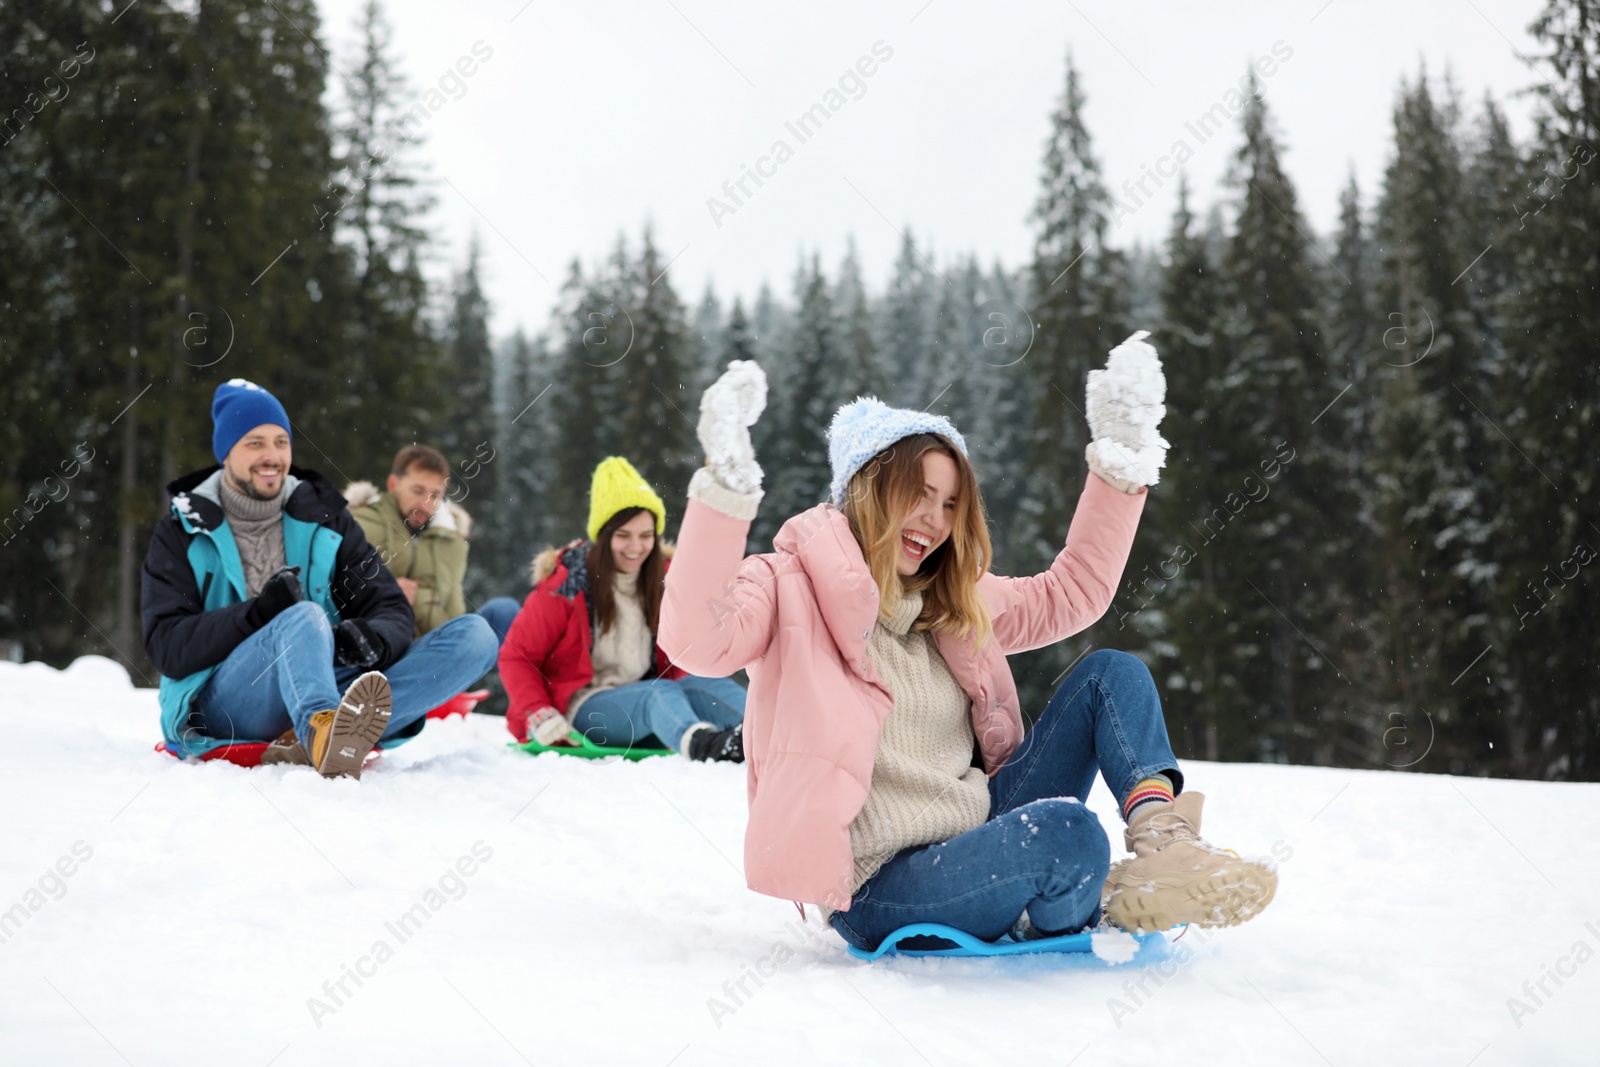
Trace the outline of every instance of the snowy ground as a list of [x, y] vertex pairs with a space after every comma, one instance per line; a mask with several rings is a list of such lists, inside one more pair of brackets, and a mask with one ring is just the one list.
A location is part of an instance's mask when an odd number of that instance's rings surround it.
[[[738, 871], [744, 822], [743, 769], [666, 759], [607, 766], [508, 751], [499, 719], [438, 722], [357, 782], [321, 780], [307, 770], [184, 764], [155, 753], [156, 699], [106, 659], [82, 659], [67, 670], [0, 664], [0, 811], [0, 1064], [422, 1064], [981, 1063], [1450, 1064], [1597, 1063], [1589, 1026], [1600, 997], [1599, 787], [1269, 766], [1188, 764], [1191, 785], [1208, 794], [1207, 836], [1240, 851], [1280, 855], [1281, 891], [1266, 915], [1240, 928], [1182, 940], [1164, 964], [1113, 968], [1071, 959], [853, 961], [830, 930], [799, 926], [793, 905], [747, 892]], [[1090, 805], [1113, 810], [1103, 791]]]

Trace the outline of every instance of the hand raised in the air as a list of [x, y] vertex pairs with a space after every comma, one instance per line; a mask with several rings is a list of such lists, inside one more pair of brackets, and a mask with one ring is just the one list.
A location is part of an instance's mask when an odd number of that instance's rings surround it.
[[763, 473], [755, 457], [749, 429], [758, 419], [765, 406], [767, 386], [765, 374], [754, 361], [735, 360], [702, 397], [697, 436], [706, 454], [706, 463], [714, 478], [727, 489], [744, 494], [757, 493], [761, 488]]
[[1111, 351], [1105, 369], [1090, 371], [1087, 390], [1087, 415], [1092, 439], [1085, 453], [1091, 468], [1106, 481], [1125, 492], [1136, 492], [1140, 487], [1157, 484], [1169, 444], [1159, 435], [1158, 426], [1165, 413], [1165, 380], [1157, 350], [1145, 341], [1148, 331], [1138, 331]]

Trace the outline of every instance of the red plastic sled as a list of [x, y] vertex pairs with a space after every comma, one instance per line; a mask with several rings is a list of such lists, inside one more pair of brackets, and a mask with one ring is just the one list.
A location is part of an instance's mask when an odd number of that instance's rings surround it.
[[[197, 758], [203, 761], [222, 760], [243, 767], [258, 767], [269, 742], [242, 742], [211, 749]], [[183, 758], [178, 754], [168, 749], [163, 740], [154, 746], [155, 751], [163, 752], [176, 758]]]
[[[198, 757], [201, 761], [221, 760], [243, 767], [258, 767], [269, 742], [240, 742], [214, 748]], [[427, 713], [427, 719], [441, 719], [454, 715], [467, 716], [475, 706], [489, 696], [489, 690], [484, 689], [462, 693]], [[183, 758], [167, 748], [165, 741], [155, 743], [154, 750], [179, 758]]]
[[459, 715], [465, 718], [476, 706], [490, 695], [488, 688], [461, 693], [445, 703], [429, 711], [426, 717], [430, 719], [443, 719], [453, 715]]
[[[220, 760], [247, 768], [259, 767], [262, 756], [270, 743], [264, 742], [241, 742], [236, 744], [217, 746], [196, 758], [204, 762]], [[369, 767], [381, 757], [381, 750], [374, 749], [367, 757], [364, 766]], [[156, 743], [153, 749], [181, 759], [182, 757], [168, 749], [164, 741]]]

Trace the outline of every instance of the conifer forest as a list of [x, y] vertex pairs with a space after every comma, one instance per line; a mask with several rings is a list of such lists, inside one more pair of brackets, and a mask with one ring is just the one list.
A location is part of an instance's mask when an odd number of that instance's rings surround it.
[[[337, 95], [323, 19], [314, 0], [150, 0], [129, 6], [68, 0], [0, 5], [0, 644], [13, 656], [64, 665], [82, 654], [108, 655], [154, 685], [139, 633], [139, 569], [171, 479], [212, 463], [208, 402], [218, 382], [242, 375], [274, 391], [295, 420], [295, 461], [338, 482], [381, 478], [400, 443], [433, 443], [454, 465], [451, 494], [474, 518], [468, 602], [527, 594], [529, 559], [581, 534], [595, 463], [626, 454], [667, 501], [672, 538], [700, 452], [694, 429], [700, 394], [731, 359], [757, 360], [771, 381], [767, 412], [753, 431], [767, 489], [747, 550], [766, 550], [781, 520], [825, 498], [829, 480], [825, 431], [834, 409], [860, 395], [947, 415], [964, 434], [981, 481], [999, 574], [1037, 573], [1058, 553], [1085, 477], [1084, 380], [1130, 332], [1148, 328], [1166, 369], [1169, 455], [1111, 610], [1088, 632], [1012, 661], [1025, 710], [1041, 708], [1064, 671], [1091, 648], [1127, 649], [1148, 663], [1160, 688], [1178, 757], [1600, 781], [1600, 161], [1600, 1], [1551, 0], [1532, 28], [1533, 134], [1515, 138], [1500, 99], [1463, 97], [1447, 74], [1418, 66], [1395, 87], [1385, 175], [1375, 188], [1347, 182], [1332, 231], [1311, 226], [1268, 94], [1254, 91], [1270, 52], [1201, 121], [1231, 156], [1226, 195], [1206, 201], [1185, 186], [1160, 245], [1120, 241], [1115, 226], [1151, 189], [1106, 178], [1084, 107], [1096, 91], [1068, 57], [1038, 164], [1031, 259], [1005, 264], [923, 244], [913, 219], [889, 276], [868, 278], [853, 251], [835, 262], [807, 252], [753, 297], [677, 289], [658, 235], [634, 219], [595, 220], [616, 236], [608, 257], [569, 262], [542, 330], [493, 336], [477, 244], [439, 285], [423, 268], [439, 252], [424, 219], [440, 189], [413, 160], [429, 116], [398, 75], [384, 9], [368, 4]], [[1182, 182], [1183, 141], [1150, 181]]]

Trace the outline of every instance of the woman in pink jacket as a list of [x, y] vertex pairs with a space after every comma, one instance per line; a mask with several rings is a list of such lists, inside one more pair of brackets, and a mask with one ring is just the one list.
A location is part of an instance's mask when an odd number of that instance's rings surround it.
[[[1055, 935], [1107, 920], [1127, 930], [1159, 930], [1183, 922], [1226, 927], [1258, 914], [1276, 890], [1272, 869], [1210, 845], [1199, 837], [1201, 795], [1184, 792], [1150, 672], [1131, 655], [1102, 649], [1084, 658], [1063, 681], [1025, 738], [1016, 689], [1004, 656], [1057, 642], [1099, 619], [1115, 594], [1149, 485], [1155, 483], [1167, 446], [1157, 432], [1166, 387], [1155, 351], [1138, 332], [1088, 382], [1089, 474], [1062, 551], [1047, 571], [1024, 579], [995, 576], [981, 496], [961, 435], [944, 418], [861, 399], [839, 410], [830, 429], [831, 499], [785, 522], [770, 553], [742, 557], [763, 480], [747, 432], [765, 405], [765, 378], [754, 362], [735, 362], [702, 399], [699, 434], [708, 462], [695, 476], [661, 610], [660, 644], [676, 665], [701, 676], [749, 670], [745, 738], [749, 808], [744, 867], [752, 889], [820, 907], [846, 941], [867, 949], [910, 922], [939, 922], [988, 939]], [[1098, 772], [1121, 803], [1131, 858], [1110, 866], [1107, 835], [1083, 803]]]

